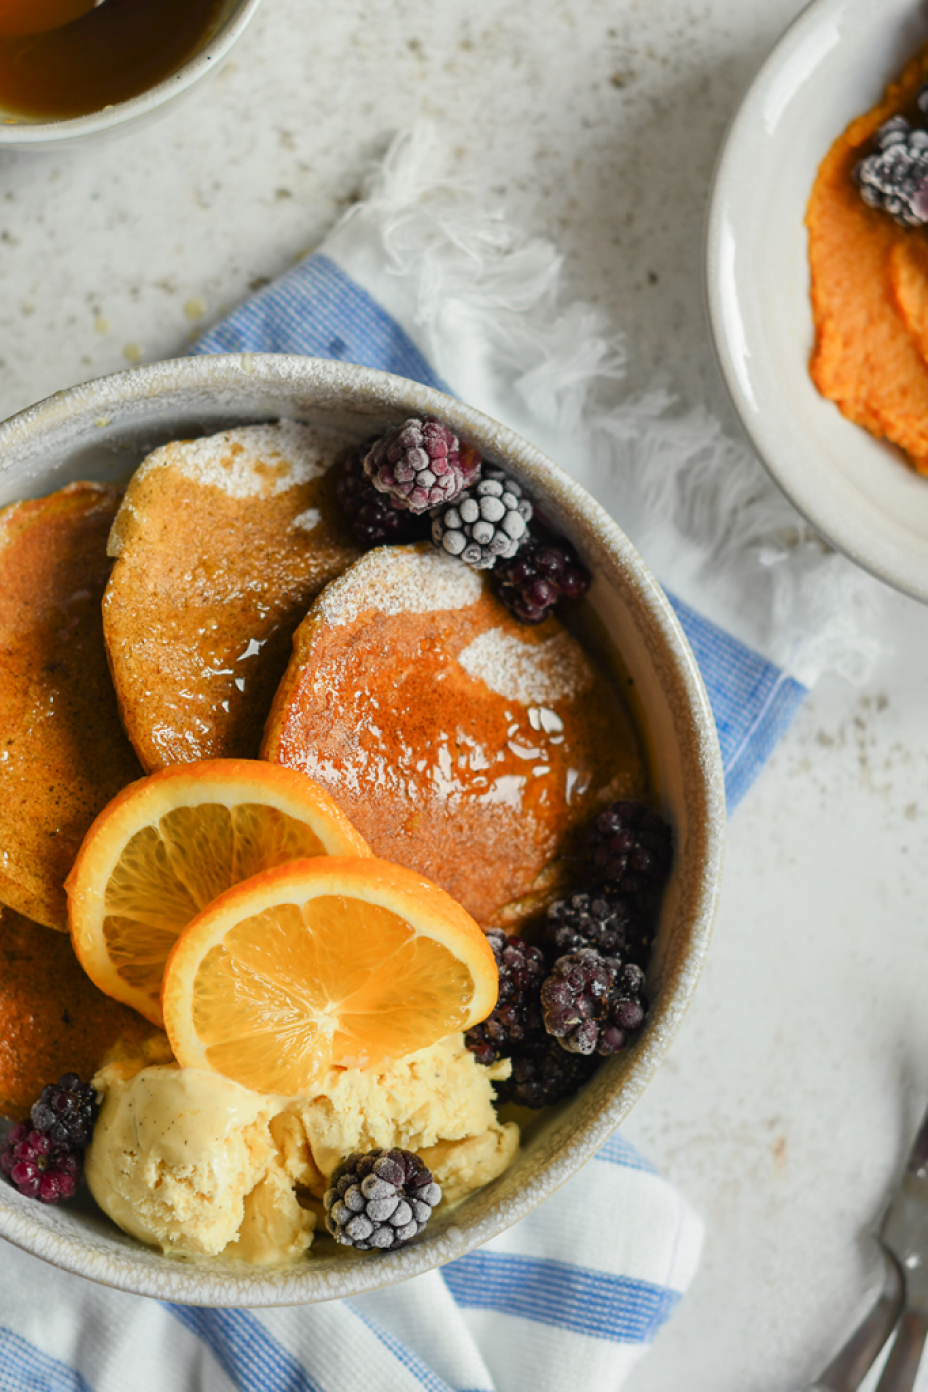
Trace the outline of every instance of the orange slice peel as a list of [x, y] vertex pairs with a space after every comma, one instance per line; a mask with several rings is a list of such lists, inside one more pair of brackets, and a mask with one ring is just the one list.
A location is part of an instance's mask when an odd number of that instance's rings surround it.
[[72, 941], [81, 965], [100, 989], [138, 1010], [155, 1025], [162, 1026], [160, 995], [164, 965], [180, 931], [210, 903], [236, 883], [290, 861], [329, 856], [369, 857], [369, 848], [327, 792], [306, 775], [258, 760], [212, 760], [175, 766], [130, 785], [108, 804], [89, 830], [66, 883]]
[[335, 1068], [376, 1067], [430, 1045], [487, 1017], [496, 1003], [499, 977], [491, 947], [474, 919], [443, 890], [415, 872], [378, 859], [328, 857], [281, 866], [230, 889], [192, 921], [176, 941], [165, 971], [162, 1001], [164, 1024], [180, 1066], [213, 1069], [257, 1091], [293, 1096], [311, 1091]]

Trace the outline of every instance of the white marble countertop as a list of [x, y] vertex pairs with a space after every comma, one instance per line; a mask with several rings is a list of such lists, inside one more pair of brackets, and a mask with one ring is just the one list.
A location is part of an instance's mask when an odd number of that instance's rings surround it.
[[[197, 333], [317, 241], [350, 199], [394, 132], [424, 111], [452, 138], [455, 162], [527, 232], [552, 238], [565, 254], [569, 295], [598, 302], [627, 335], [632, 385], [664, 368], [685, 402], [704, 404], [730, 421], [708, 340], [702, 304], [702, 218], [716, 150], [739, 95], [801, 0], [508, 0], [345, 0], [267, 0], [224, 71], [150, 129], [106, 144], [53, 155], [0, 154], [0, 417], [67, 385], [139, 361], [178, 355]], [[928, 610], [886, 591], [880, 625], [882, 656], [864, 688], [825, 678], [733, 818], [718, 926], [705, 977], [668, 1060], [629, 1120], [626, 1133], [683, 1189], [707, 1221], [703, 1266], [691, 1291], [627, 1386], [636, 1392], [794, 1392], [827, 1362], [878, 1280], [878, 1255], [870, 1235], [928, 1096], [928, 1004], [923, 897], [928, 868], [928, 731]]]

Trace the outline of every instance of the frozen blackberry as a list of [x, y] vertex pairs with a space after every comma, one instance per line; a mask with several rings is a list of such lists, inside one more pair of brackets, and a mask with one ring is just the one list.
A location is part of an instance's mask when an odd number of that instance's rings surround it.
[[[888, 212], [901, 226], [920, 226], [928, 222], [928, 131], [912, 127], [904, 117], [896, 116], [883, 124], [876, 132], [874, 150], [857, 164], [853, 173], [862, 198], [868, 206]], [[928, 86], [919, 91], [918, 103], [923, 112], [928, 105]]]
[[433, 512], [432, 539], [435, 545], [476, 569], [491, 569], [500, 558], [506, 559], [514, 557], [528, 536], [528, 524], [533, 514], [532, 503], [522, 495], [521, 485], [498, 470], [487, 470], [485, 477], [464, 492], [448, 506]]
[[672, 853], [672, 840], [670, 828], [660, 815], [645, 803], [634, 801], [616, 801], [596, 816], [587, 833], [585, 849], [596, 875], [610, 892], [631, 894], [657, 886], [665, 880], [669, 871]]
[[96, 1093], [91, 1084], [84, 1084], [76, 1074], [70, 1073], [60, 1077], [57, 1084], [47, 1084], [31, 1110], [32, 1124], [36, 1131], [46, 1134], [55, 1146], [72, 1151], [82, 1151], [90, 1141], [99, 1110]]
[[389, 495], [395, 507], [417, 513], [448, 503], [460, 494], [476, 479], [480, 471], [481, 457], [475, 448], [461, 441], [447, 426], [432, 418], [412, 418], [373, 441], [362, 456], [363, 470], [377, 491]]
[[494, 929], [487, 932], [487, 938], [493, 950], [499, 975], [499, 994], [497, 1004], [488, 1018], [467, 1031], [465, 1039], [468, 1048], [481, 1064], [488, 1065], [512, 1053], [514, 1048], [534, 1037], [543, 1038], [545, 1033], [540, 1002], [540, 990], [548, 970], [543, 951], [515, 936], [507, 936], [502, 930]]
[[405, 1245], [425, 1228], [433, 1209], [441, 1199], [441, 1189], [434, 1181], [431, 1172], [414, 1153], [399, 1149], [374, 1149], [366, 1154], [352, 1153], [333, 1173], [323, 1200], [326, 1228], [338, 1243], [362, 1250], [393, 1250]]
[[54, 1204], [72, 1197], [76, 1191], [82, 1172], [82, 1154], [58, 1145], [43, 1131], [32, 1128], [28, 1122], [19, 1122], [11, 1128], [6, 1143], [0, 1151], [0, 1169], [19, 1192], [26, 1196], [47, 1204]]
[[647, 1002], [644, 992], [644, 972], [634, 964], [626, 964], [617, 958], [604, 957], [593, 948], [584, 948], [559, 958], [542, 987], [541, 998], [546, 1029], [567, 1052], [587, 1056], [597, 1053], [606, 1057], [620, 1051], [645, 1022]]
[[575, 1093], [592, 1076], [599, 1064], [600, 1059], [567, 1052], [550, 1036], [546, 1036], [518, 1049], [512, 1056], [512, 1069], [511, 1076], [494, 1084], [499, 1100], [512, 1102], [535, 1109], [554, 1104]]
[[372, 442], [370, 441], [346, 460], [336, 486], [337, 498], [353, 535], [361, 546], [369, 548], [385, 544], [400, 544], [427, 538], [429, 534], [428, 520], [394, 505], [389, 495], [379, 493], [364, 471], [362, 459]]
[[653, 932], [647, 917], [631, 898], [615, 894], [579, 892], [551, 904], [547, 911], [544, 934], [552, 959], [588, 947], [594, 948], [603, 955], [633, 962], [642, 967], [646, 965], [653, 941]]
[[562, 539], [547, 542], [531, 537], [523, 544], [514, 558], [501, 561], [495, 568], [493, 577], [498, 596], [510, 611], [523, 622], [534, 624], [542, 622], [559, 598], [578, 598], [588, 591], [592, 578], [568, 542]]

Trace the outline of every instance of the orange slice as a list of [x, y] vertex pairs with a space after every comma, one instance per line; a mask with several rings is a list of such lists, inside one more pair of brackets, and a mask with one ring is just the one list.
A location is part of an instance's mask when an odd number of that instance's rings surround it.
[[80, 962], [95, 984], [161, 1027], [160, 992], [165, 961], [181, 930], [221, 893], [250, 876], [294, 860], [331, 855], [369, 857], [369, 848], [328, 794], [305, 774], [250, 760], [213, 760], [178, 765], [132, 784], [109, 803], [90, 828], [66, 883], [72, 941]]
[[446, 892], [413, 871], [376, 859], [326, 858], [283, 866], [240, 884], [222, 896], [187, 927], [173, 948], [165, 973], [162, 1003], [166, 1030], [180, 1066], [213, 1069], [255, 1090], [292, 1096], [309, 1091], [334, 1067], [373, 1067], [432, 1044], [487, 1017], [497, 1001], [498, 975], [492, 950], [475, 920]]

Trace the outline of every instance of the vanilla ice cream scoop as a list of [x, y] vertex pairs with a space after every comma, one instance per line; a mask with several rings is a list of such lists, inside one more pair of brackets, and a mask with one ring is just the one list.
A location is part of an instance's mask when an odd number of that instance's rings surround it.
[[454, 1201], [494, 1178], [513, 1160], [519, 1145], [518, 1126], [498, 1122], [493, 1104], [493, 1082], [508, 1071], [508, 1060], [488, 1068], [478, 1065], [460, 1033], [377, 1069], [333, 1068], [313, 1094], [291, 1098], [256, 1093], [213, 1071], [150, 1063], [154, 1051], [115, 1058], [92, 1079], [104, 1099], [84, 1167], [96, 1203], [126, 1232], [166, 1253], [234, 1257], [256, 1264], [280, 1263], [300, 1257], [312, 1243], [317, 1211], [334, 1168], [352, 1152], [399, 1147], [421, 1153], [448, 1200]]
[[86, 1161], [86, 1178], [96, 1202], [120, 1227], [143, 1242], [162, 1247], [162, 1251], [204, 1255], [234, 1254], [244, 1224], [242, 1256], [254, 1261], [285, 1260], [305, 1250], [311, 1242], [314, 1216], [299, 1206], [270, 1131], [270, 1121], [286, 1104], [286, 1099], [262, 1096], [214, 1072], [169, 1066], [147, 1067], [127, 1079], [121, 1066], [101, 1070], [94, 1082], [106, 1095]]

